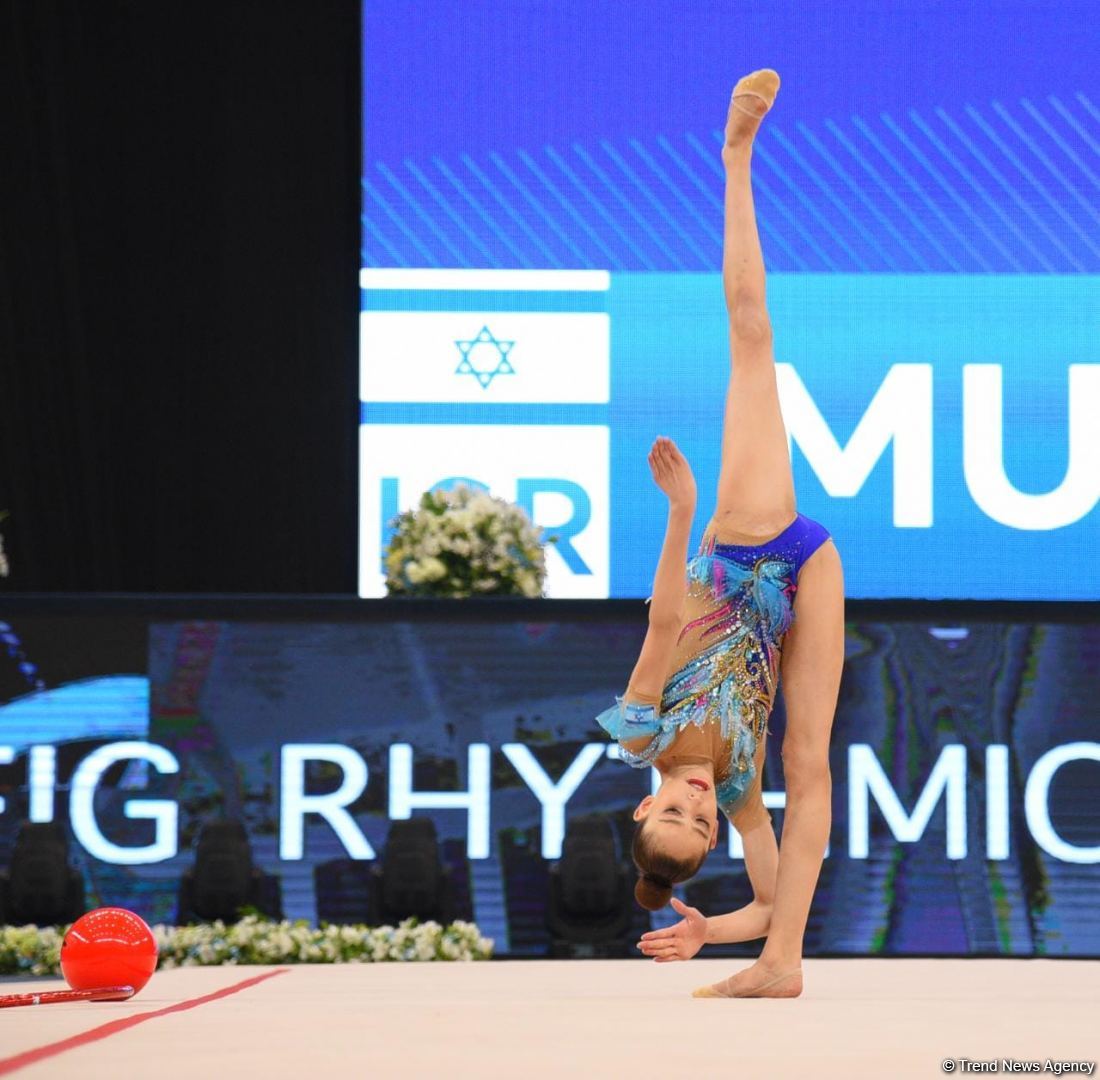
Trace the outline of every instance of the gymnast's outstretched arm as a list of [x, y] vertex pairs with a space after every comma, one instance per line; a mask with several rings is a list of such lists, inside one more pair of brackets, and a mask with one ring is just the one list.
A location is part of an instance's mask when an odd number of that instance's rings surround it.
[[774, 900], [778, 854], [776, 839], [769, 820], [765, 818], [755, 827], [742, 834], [746, 870], [753, 888], [753, 899], [747, 904], [731, 912], [707, 917], [700, 911], [683, 903], [675, 897], [669, 902], [683, 918], [671, 926], [643, 933], [638, 943], [641, 953], [659, 962], [685, 961], [694, 957], [704, 945], [747, 941], [765, 937], [770, 931]]
[[665, 535], [654, 579], [646, 636], [638, 660], [630, 678], [624, 700], [658, 704], [681, 628], [687, 588], [685, 566], [696, 501], [696, 485], [689, 464], [672, 440], [660, 436], [654, 443], [648, 458], [654, 480], [668, 498], [668, 512]]
[[671, 902], [683, 919], [669, 927], [641, 934], [638, 946], [642, 953], [661, 962], [691, 959], [704, 945], [747, 941], [765, 937], [770, 931], [775, 895], [778, 859], [778, 846], [770, 818], [763, 806], [760, 789], [763, 766], [763, 742], [756, 759], [757, 775], [742, 806], [732, 813], [727, 813], [731, 826], [741, 834], [746, 869], [753, 891], [753, 900], [730, 913], [708, 916], [674, 898]]

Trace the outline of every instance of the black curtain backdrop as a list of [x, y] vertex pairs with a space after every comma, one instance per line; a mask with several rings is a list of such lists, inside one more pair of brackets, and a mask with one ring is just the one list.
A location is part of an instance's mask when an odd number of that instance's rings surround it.
[[357, 359], [360, 139], [358, 0], [0, 0], [0, 508], [12, 513], [0, 527], [13, 568], [1, 591], [354, 593], [356, 585]]

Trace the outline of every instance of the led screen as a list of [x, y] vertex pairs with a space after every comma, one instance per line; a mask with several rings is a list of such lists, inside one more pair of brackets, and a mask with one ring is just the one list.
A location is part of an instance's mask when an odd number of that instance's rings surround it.
[[[0, 865], [22, 819], [61, 820], [73, 837], [73, 859], [85, 875], [89, 902], [122, 904], [157, 922], [174, 920], [180, 876], [191, 863], [202, 823], [228, 816], [245, 823], [256, 863], [275, 879], [288, 917], [365, 920], [369, 871], [384, 856], [391, 822], [416, 815], [434, 820], [458, 915], [476, 921], [501, 955], [546, 955], [548, 878], [570, 823], [591, 814], [609, 822], [628, 869], [632, 811], [657, 774], [620, 763], [593, 718], [620, 692], [645, 631], [635, 618], [403, 619], [395, 614], [370, 621], [218, 619], [133, 622], [25, 615], [5, 623], [0, 677]], [[805, 941], [809, 953], [1100, 955], [1100, 928], [1092, 899], [1100, 882], [1100, 831], [1095, 796], [1100, 749], [1096, 716], [1100, 630], [1085, 624], [964, 622], [849, 622], [846, 664], [832, 740], [833, 824]], [[718, 846], [680, 896], [709, 915], [735, 909], [751, 898], [738, 836], [722, 823]], [[785, 711], [779, 694], [764, 773], [765, 802], [779, 831], [785, 798], [780, 752]], [[676, 920], [671, 907], [651, 915], [636, 907], [635, 929]]]

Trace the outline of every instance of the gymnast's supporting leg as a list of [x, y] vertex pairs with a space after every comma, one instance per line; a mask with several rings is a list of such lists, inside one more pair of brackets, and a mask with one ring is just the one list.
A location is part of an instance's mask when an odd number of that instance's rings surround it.
[[[844, 584], [841, 560], [834, 543], [829, 539], [803, 564], [794, 606], [795, 621], [785, 639], [780, 669], [786, 712], [786, 728], [782, 748], [786, 793], [786, 805], [780, 849], [775, 901], [769, 937], [756, 966], [775, 977], [800, 967], [804, 932], [830, 832], [832, 783], [829, 765], [829, 744], [839, 691], [845, 651]], [[794, 996], [801, 987], [801, 975], [774, 984], [773, 991]], [[745, 973], [748, 987], [754, 985], [756, 976]]]

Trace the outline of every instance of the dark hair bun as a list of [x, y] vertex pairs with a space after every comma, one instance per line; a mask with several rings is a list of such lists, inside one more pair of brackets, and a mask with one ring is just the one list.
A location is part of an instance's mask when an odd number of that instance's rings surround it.
[[658, 910], [668, 904], [673, 892], [671, 885], [663, 885], [652, 878], [647, 876], [640, 876], [636, 883], [634, 892], [637, 902], [643, 907], [652, 911]]

